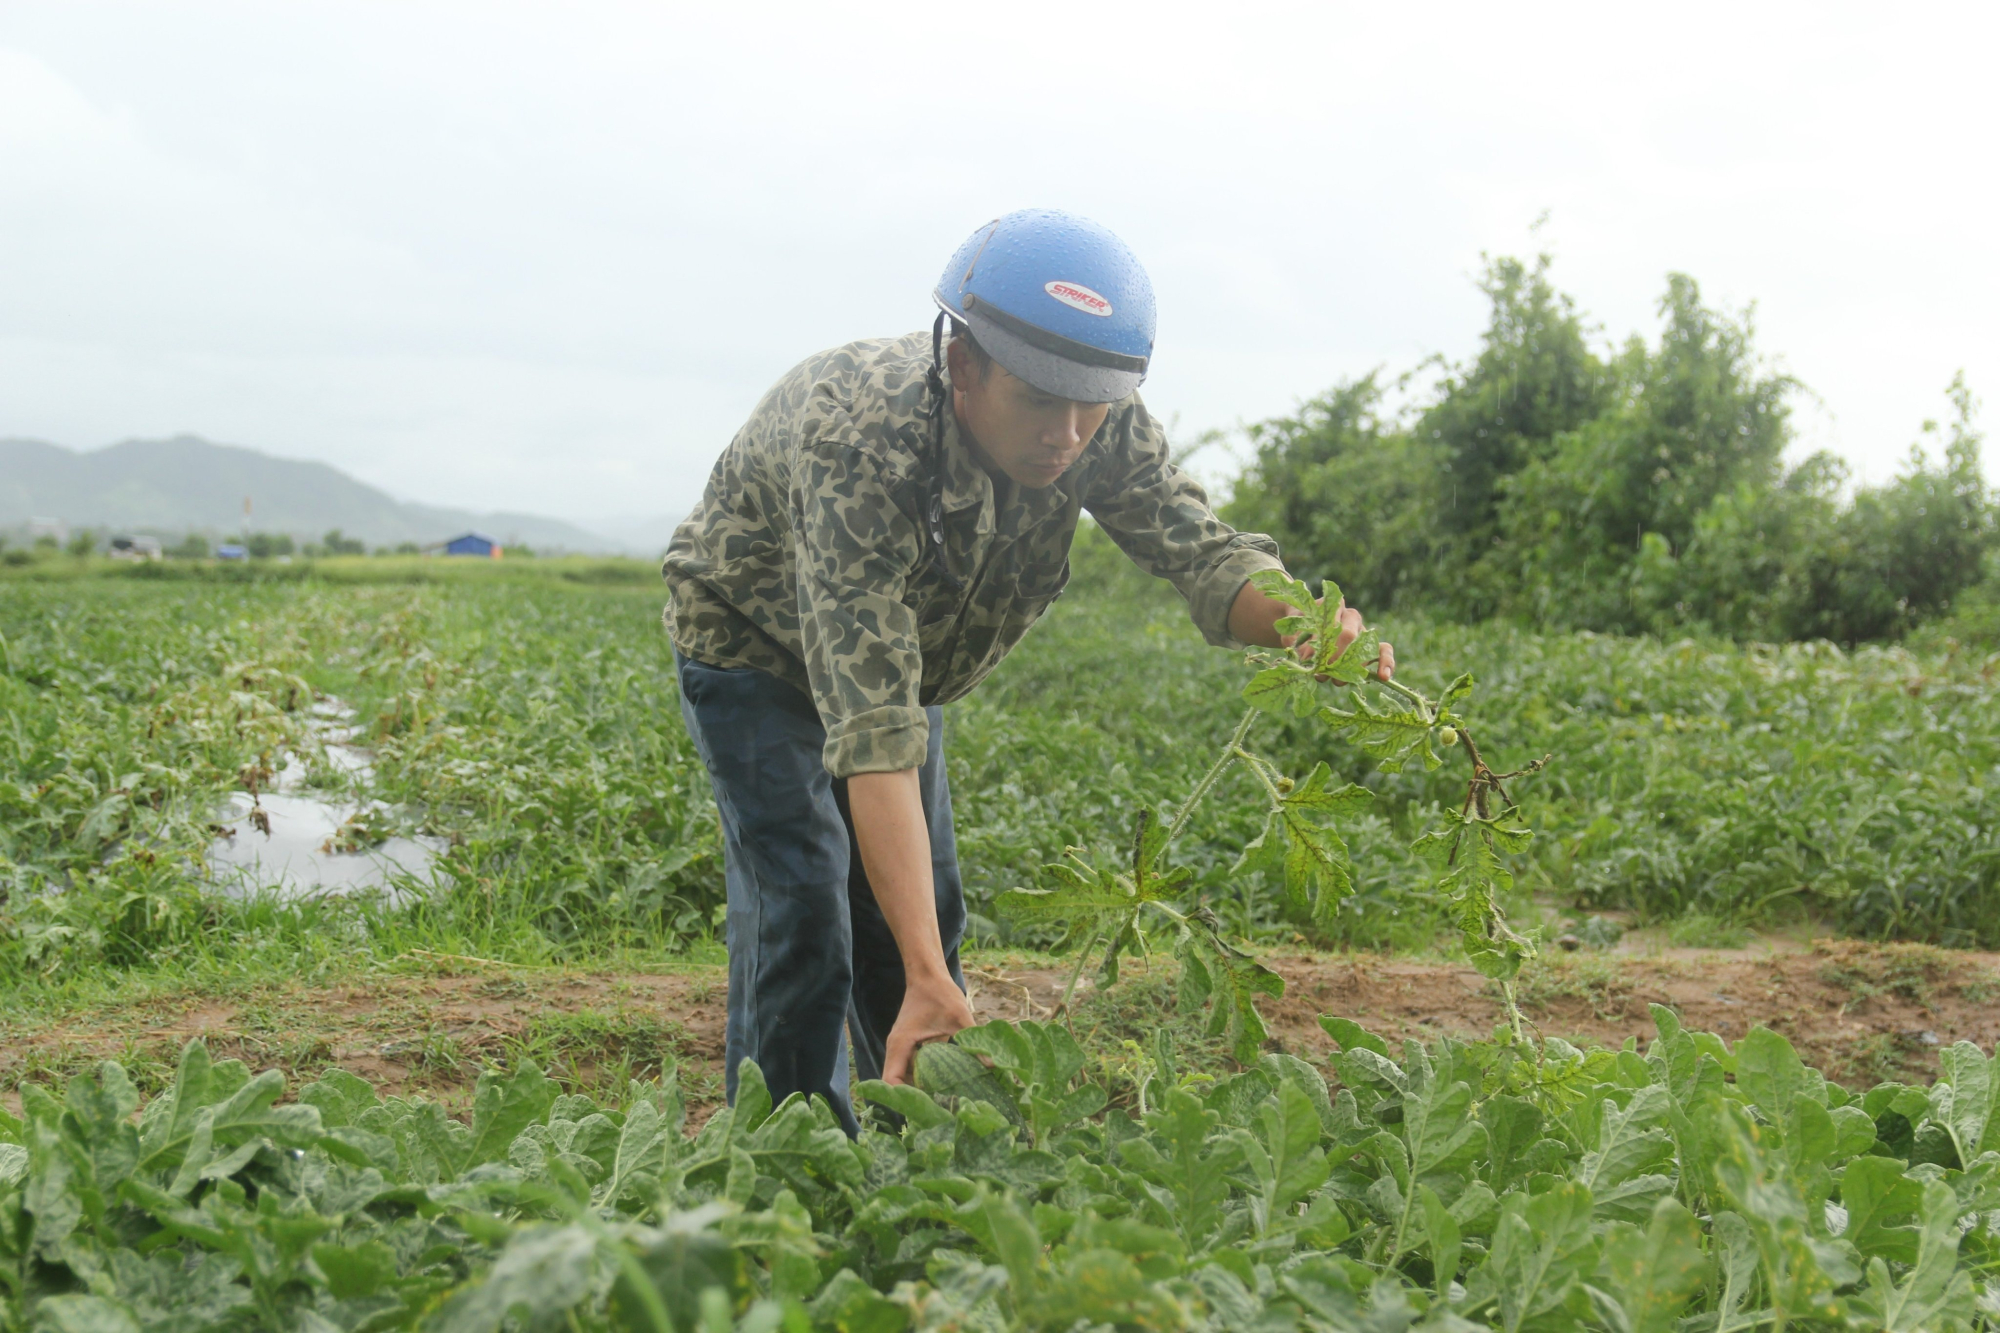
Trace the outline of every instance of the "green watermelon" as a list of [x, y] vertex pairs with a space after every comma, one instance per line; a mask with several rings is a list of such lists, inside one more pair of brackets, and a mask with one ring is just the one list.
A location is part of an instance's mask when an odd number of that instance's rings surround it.
[[1017, 1128], [1026, 1126], [1015, 1101], [992, 1070], [974, 1054], [947, 1042], [934, 1042], [918, 1048], [914, 1064], [915, 1083], [918, 1088], [942, 1102], [948, 1099], [968, 1099], [986, 1102], [1006, 1116]]

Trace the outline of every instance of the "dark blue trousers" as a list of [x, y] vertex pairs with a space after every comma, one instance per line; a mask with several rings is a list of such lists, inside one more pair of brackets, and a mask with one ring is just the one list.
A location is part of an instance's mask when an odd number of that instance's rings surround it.
[[[683, 719], [711, 778], [724, 838], [729, 966], [725, 1066], [727, 1096], [734, 1103], [739, 1061], [754, 1059], [777, 1101], [794, 1092], [827, 1098], [851, 1136], [860, 1130], [849, 1096], [849, 1054], [842, 1028], [852, 1037], [854, 1070], [863, 1078], [878, 1078], [906, 985], [901, 956], [868, 882], [854, 838], [845, 781], [832, 779], [821, 763], [825, 734], [813, 702], [792, 686], [762, 671], [709, 666], [676, 653]], [[938, 920], [949, 970], [963, 989], [959, 958], [965, 914], [943, 755], [942, 709], [931, 707], [929, 750], [919, 776], [930, 841]]]

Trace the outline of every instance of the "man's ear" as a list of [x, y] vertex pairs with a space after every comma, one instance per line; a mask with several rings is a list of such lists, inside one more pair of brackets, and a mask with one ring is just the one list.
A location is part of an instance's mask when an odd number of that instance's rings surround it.
[[969, 386], [975, 382], [984, 385], [993, 377], [997, 364], [990, 356], [976, 353], [973, 345], [962, 337], [953, 337], [946, 346], [947, 363], [954, 385]]

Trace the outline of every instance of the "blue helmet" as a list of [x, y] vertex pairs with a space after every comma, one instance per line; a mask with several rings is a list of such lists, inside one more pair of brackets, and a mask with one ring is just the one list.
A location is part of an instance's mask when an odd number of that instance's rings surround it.
[[1021, 210], [982, 226], [954, 255], [934, 292], [934, 300], [951, 319], [968, 326], [977, 342], [1009, 372], [1047, 393], [1080, 402], [1112, 402], [1131, 394], [1144, 379], [1155, 338], [1155, 301], [1149, 278], [1129, 248], [1109, 230], [1089, 220], [1057, 210]]

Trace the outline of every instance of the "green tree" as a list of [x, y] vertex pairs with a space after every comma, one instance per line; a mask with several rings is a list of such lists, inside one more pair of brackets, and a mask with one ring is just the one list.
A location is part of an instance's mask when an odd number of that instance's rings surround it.
[[1506, 257], [1490, 260], [1480, 284], [1492, 308], [1479, 353], [1470, 364], [1447, 371], [1429, 403], [1409, 421], [1384, 413], [1385, 391], [1376, 374], [1343, 383], [1289, 415], [1250, 428], [1258, 452], [1224, 513], [1233, 523], [1270, 532], [1283, 544], [1292, 568], [1316, 578], [1336, 577], [1360, 605], [1382, 609], [1422, 605], [1460, 617], [1486, 616], [1507, 602], [1502, 569], [1488, 559], [1497, 536], [1507, 481], [1529, 463], [1547, 458], [1557, 437], [1600, 414], [1614, 389], [1612, 371], [1589, 347], [1588, 328], [1571, 300], [1554, 289], [1547, 254], [1531, 265]]
[[1478, 356], [1446, 372], [1428, 402], [1396, 414], [1378, 373], [1340, 383], [1296, 412], [1250, 428], [1256, 454], [1223, 514], [1236, 524], [1276, 535], [1294, 571], [1338, 582], [1370, 610], [1418, 609], [1469, 621], [1500, 613], [1540, 625], [1668, 634], [1704, 630], [1757, 639], [1824, 638], [1846, 643], [1895, 637], [1950, 610], [1975, 583], [1997, 541], [1992, 502], [1980, 471], [1974, 402], [1962, 376], [1953, 381], [1942, 465], [1933, 463], [1936, 444], [1915, 449], [1902, 476], [1843, 501], [1845, 465], [1824, 454], [1783, 469], [1794, 381], [1759, 362], [1751, 323], [1705, 305], [1692, 277], [1669, 275], [1656, 344], [1634, 336], [1614, 355], [1599, 357], [1574, 303], [1553, 288], [1546, 255], [1530, 266], [1509, 258], [1490, 261], [1481, 284], [1492, 310]]
[[1600, 418], [1618, 386], [1615, 370], [1591, 351], [1587, 326], [1570, 298], [1558, 292], [1548, 276], [1552, 258], [1544, 253], [1531, 267], [1512, 257], [1490, 260], [1480, 285], [1492, 307], [1479, 354], [1472, 363], [1447, 375], [1434, 402], [1415, 420], [1413, 434], [1435, 454], [1439, 560], [1434, 563], [1433, 597], [1455, 614], [1474, 618], [1493, 613], [1509, 601], [1503, 580], [1506, 570], [1490, 558], [1503, 524], [1503, 506], [1510, 479], [1553, 455], [1562, 436]]
[[1375, 374], [1342, 383], [1301, 407], [1296, 415], [1267, 421], [1250, 428], [1257, 453], [1223, 513], [1236, 526], [1277, 535], [1293, 572], [1313, 581], [1336, 577], [1359, 605], [1382, 610], [1424, 602], [1437, 583], [1440, 464], [1437, 451], [1383, 415], [1383, 391]]
[[1705, 511], [1740, 490], [1760, 500], [1779, 480], [1778, 460], [1789, 437], [1785, 397], [1796, 386], [1788, 377], [1758, 373], [1750, 327], [1702, 305], [1696, 282], [1676, 273], [1659, 305], [1665, 329], [1656, 349], [1634, 336], [1614, 364], [1617, 389], [1602, 413], [1551, 441], [1549, 449], [1503, 481], [1502, 539], [1489, 559], [1506, 578], [1502, 606], [1540, 622], [1625, 630], [1646, 628], [1646, 606], [1631, 594], [1630, 580], [1688, 550]]
[[244, 543], [251, 557], [260, 559], [292, 554], [295, 549], [294, 539], [287, 534], [255, 533], [246, 538]]
[[[1790, 609], [1785, 628], [1796, 638], [1826, 638], [1848, 643], [1899, 636], [1923, 620], [1949, 612], [1958, 596], [1980, 578], [1985, 556], [1996, 545], [1995, 509], [1978, 464], [1982, 437], [1975, 424], [1977, 405], [1960, 371], [1946, 391], [1953, 409], [1942, 466], [1933, 466], [1922, 441], [1912, 448], [1904, 474], [1885, 486], [1862, 490], [1803, 556], [1797, 601]], [[1926, 438], [1937, 434], [1938, 423], [1928, 420], [1923, 427]]]
[[[1844, 505], [1838, 496], [1846, 477], [1845, 465], [1824, 454], [1808, 459], [1773, 487], [1740, 483], [1697, 515], [1694, 533], [1676, 552], [1658, 535], [1648, 536], [1629, 580], [1638, 626], [1664, 633], [1694, 626], [1759, 639], [1825, 639], [1846, 644], [1899, 637], [1925, 620], [1948, 614], [1980, 577], [1997, 537], [1993, 504], [1980, 471], [1976, 405], [1960, 375], [1948, 390], [1954, 413], [1939, 466], [1921, 442], [1912, 449], [1904, 472], [1886, 485], [1862, 488]], [[1925, 437], [1938, 433], [1937, 422], [1926, 422]]]
[[1701, 627], [1741, 638], [1776, 639], [1792, 637], [1798, 608], [1811, 602], [1802, 556], [1823, 546], [1840, 514], [1839, 494], [1848, 473], [1845, 463], [1824, 452], [1808, 458], [1773, 487], [1741, 483], [1718, 497], [1696, 517], [1694, 531], [1677, 554], [1658, 533], [1645, 538], [1628, 577], [1635, 626], [1663, 634]]

